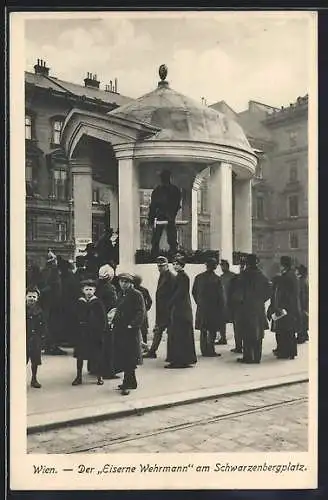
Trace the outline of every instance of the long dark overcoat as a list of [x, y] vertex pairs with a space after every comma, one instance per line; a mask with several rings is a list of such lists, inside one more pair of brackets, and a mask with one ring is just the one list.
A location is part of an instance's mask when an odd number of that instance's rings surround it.
[[233, 321], [233, 308], [231, 300], [232, 289], [234, 280], [236, 276], [236, 274], [230, 271], [225, 271], [220, 277], [221, 282], [223, 290], [225, 303], [225, 323], [229, 323]]
[[160, 328], [167, 328], [170, 320], [170, 303], [175, 285], [175, 275], [168, 270], [159, 275], [157, 288], [156, 293], [156, 326]]
[[152, 305], [152, 300], [150, 295], [148, 289], [142, 286], [137, 287], [139, 288], [135, 288], [140, 291], [144, 299], [146, 312], [144, 320], [143, 327], [144, 328], [148, 329], [149, 328], [148, 311], [151, 309]]
[[193, 297], [197, 305], [195, 323], [195, 328], [199, 330], [218, 331], [225, 318], [225, 304], [222, 284], [219, 276], [211, 271], [205, 271], [195, 277], [192, 292]]
[[102, 360], [103, 352], [103, 347], [105, 331], [107, 326], [107, 320], [104, 308], [99, 298], [95, 296], [88, 301], [84, 297], [80, 297], [77, 303], [76, 308], [77, 320], [78, 324], [75, 339], [74, 357], [83, 360], [91, 360], [94, 366], [99, 366]]
[[47, 333], [46, 322], [42, 310], [38, 304], [34, 304], [33, 306], [27, 306], [26, 309], [26, 364], [30, 359], [33, 364], [37, 365], [41, 365], [41, 357], [42, 341], [45, 337]]
[[308, 279], [305, 277], [300, 277], [299, 280], [300, 305], [301, 313], [300, 323], [300, 327], [302, 331], [307, 331], [308, 329], [309, 323], [308, 319], [309, 307], [309, 290]]
[[[100, 299], [104, 307], [106, 316], [110, 310], [116, 307], [118, 298], [115, 286], [108, 280], [102, 279], [98, 280], [96, 292], [97, 297]], [[105, 330], [104, 340], [103, 359], [103, 366], [102, 370], [104, 376], [110, 376], [114, 374], [114, 344], [113, 331], [109, 328], [108, 321]]]
[[300, 292], [298, 280], [293, 270], [289, 270], [277, 276], [273, 279], [273, 287], [270, 306], [269, 307], [270, 313], [278, 312], [282, 309], [286, 309], [287, 315], [276, 321], [272, 321], [272, 330], [278, 333], [283, 333], [287, 331], [292, 332], [296, 332], [299, 326], [301, 312], [300, 303]]
[[195, 347], [193, 327], [193, 319], [190, 295], [190, 281], [188, 276], [184, 271], [180, 271], [175, 278], [173, 293], [169, 302], [170, 312], [170, 322], [168, 328], [167, 361], [172, 364], [183, 365], [189, 365], [197, 362]]
[[244, 341], [253, 341], [262, 339], [264, 335], [264, 331], [268, 326], [265, 311], [265, 302], [271, 297], [271, 286], [270, 282], [262, 272], [258, 269], [249, 268], [242, 272], [238, 277], [234, 284], [234, 298], [236, 310], [238, 311], [238, 320], [242, 325], [242, 336]]
[[114, 347], [115, 356], [114, 359], [115, 371], [118, 373], [122, 371], [126, 372], [133, 371], [137, 366], [140, 354], [140, 329], [144, 319], [145, 311], [144, 300], [141, 293], [133, 288], [129, 288], [125, 294], [121, 294], [119, 298], [113, 323]]

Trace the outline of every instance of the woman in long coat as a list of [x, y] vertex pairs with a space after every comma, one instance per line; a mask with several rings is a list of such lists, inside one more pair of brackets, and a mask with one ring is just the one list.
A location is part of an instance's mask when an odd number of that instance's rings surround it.
[[114, 337], [115, 349], [115, 354], [114, 363], [116, 372], [124, 372], [123, 382], [119, 387], [123, 396], [129, 393], [129, 389], [137, 389], [137, 382], [135, 374], [135, 370], [137, 366], [140, 353], [140, 342], [139, 344], [140, 329], [144, 320], [145, 312], [144, 300], [140, 292], [134, 289], [134, 276], [127, 273], [121, 273], [118, 277], [119, 284], [121, 288], [122, 292], [119, 298], [112, 324]]
[[[114, 269], [109, 265], [107, 264], [100, 267], [98, 275], [99, 279], [97, 284], [96, 295], [101, 301], [107, 314], [117, 306], [117, 293], [115, 287], [112, 283], [112, 279], [114, 275]], [[104, 379], [113, 379], [117, 378], [114, 368], [114, 348], [113, 333], [108, 324], [107, 324], [105, 332], [103, 355], [103, 364], [102, 373]]]
[[192, 309], [190, 295], [190, 281], [188, 276], [184, 271], [185, 261], [183, 256], [176, 256], [173, 262], [173, 267], [177, 274], [175, 281], [173, 292], [169, 305], [170, 309], [170, 320], [168, 328], [167, 359], [169, 363], [165, 368], [186, 368], [197, 362], [194, 338]]
[[[275, 353], [278, 359], [294, 359], [297, 355], [297, 349], [296, 332], [299, 324], [300, 316], [299, 285], [295, 273], [292, 269], [292, 264], [289, 256], [282, 256], [280, 260], [281, 266], [281, 274], [274, 279], [274, 283], [271, 301], [268, 311], [268, 315], [269, 319], [273, 319], [271, 329], [276, 332], [277, 346]], [[275, 320], [271, 317], [275, 313], [280, 319]], [[280, 316], [284, 309], [287, 314]]]

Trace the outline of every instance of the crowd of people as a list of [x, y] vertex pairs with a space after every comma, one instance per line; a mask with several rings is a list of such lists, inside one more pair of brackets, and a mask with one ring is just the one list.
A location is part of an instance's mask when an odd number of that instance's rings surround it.
[[[189, 277], [185, 271], [185, 257], [178, 253], [172, 261], [173, 273], [166, 257], [160, 256], [156, 259], [159, 275], [155, 297], [155, 322], [151, 344], [148, 348], [149, 323], [147, 314], [153, 303], [150, 293], [142, 284], [142, 277], [127, 273], [116, 274], [115, 266], [86, 259], [81, 266], [67, 261], [49, 251], [45, 268], [41, 272], [35, 265], [27, 268], [26, 319], [26, 346], [27, 362], [31, 361], [31, 386], [36, 389], [41, 387], [37, 377], [38, 368], [41, 364], [42, 350], [47, 354], [59, 355], [68, 353], [59, 347], [63, 338], [73, 347], [76, 360], [76, 376], [72, 382], [73, 386], [82, 385], [84, 360], [89, 372], [95, 376], [98, 385], [104, 385], [104, 379], [116, 379], [123, 372], [123, 381], [118, 387], [122, 395], [128, 395], [131, 389], [137, 389], [136, 368], [146, 359], [155, 359], [165, 331], [167, 335], [166, 369], [181, 369], [194, 366], [197, 362], [194, 334], [194, 329], [200, 330], [200, 350], [203, 357], [220, 356], [215, 346], [227, 344], [226, 324], [233, 323], [235, 346], [231, 352], [242, 354], [236, 361], [249, 364], [261, 362], [263, 337], [266, 329], [270, 328], [276, 335], [277, 344], [273, 354], [279, 359], [293, 360], [297, 355], [297, 344], [308, 341], [308, 290], [307, 269], [302, 265], [294, 269], [290, 257], [284, 256], [280, 258], [281, 272], [271, 282], [259, 268], [257, 256], [250, 254], [240, 261], [240, 273], [232, 273], [226, 260], [207, 259], [205, 271], [196, 276], [191, 288]], [[196, 314], [193, 318], [192, 297], [196, 305]], [[219, 264], [222, 271], [220, 277], [216, 272]]]

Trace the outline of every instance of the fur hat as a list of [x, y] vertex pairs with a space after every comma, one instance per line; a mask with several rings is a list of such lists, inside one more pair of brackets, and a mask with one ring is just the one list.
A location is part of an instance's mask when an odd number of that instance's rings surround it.
[[134, 283], [134, 276], [132, 274], [128, 273], [120, 273], [117, 277], [119, 281], [127, 281], [133, 283]]
[[26, 296], [29, 293], [36, 293], [40, 298], [40, 290], [35, 286], [29, 286], [31, 287], [27, 287], [26, 292]]

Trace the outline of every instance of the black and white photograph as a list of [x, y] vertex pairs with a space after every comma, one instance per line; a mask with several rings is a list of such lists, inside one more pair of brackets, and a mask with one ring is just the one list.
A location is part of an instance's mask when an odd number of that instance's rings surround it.
[[13, 450], [26, 455], [26, 484], [21, 475], [21, 461], [12, 452], [11, 465], [16, 485], [68, 489], [127, 488], [163, 487], [220, 488], [231, 484], [258, 481], [261, 488], [316, 486], [317, 254], [316, 12], [215, 11], [211, 12], [113, 12], [20, 13], [11, 17], [11, 152], [12, 289], [11, 302], [11, 407]]

